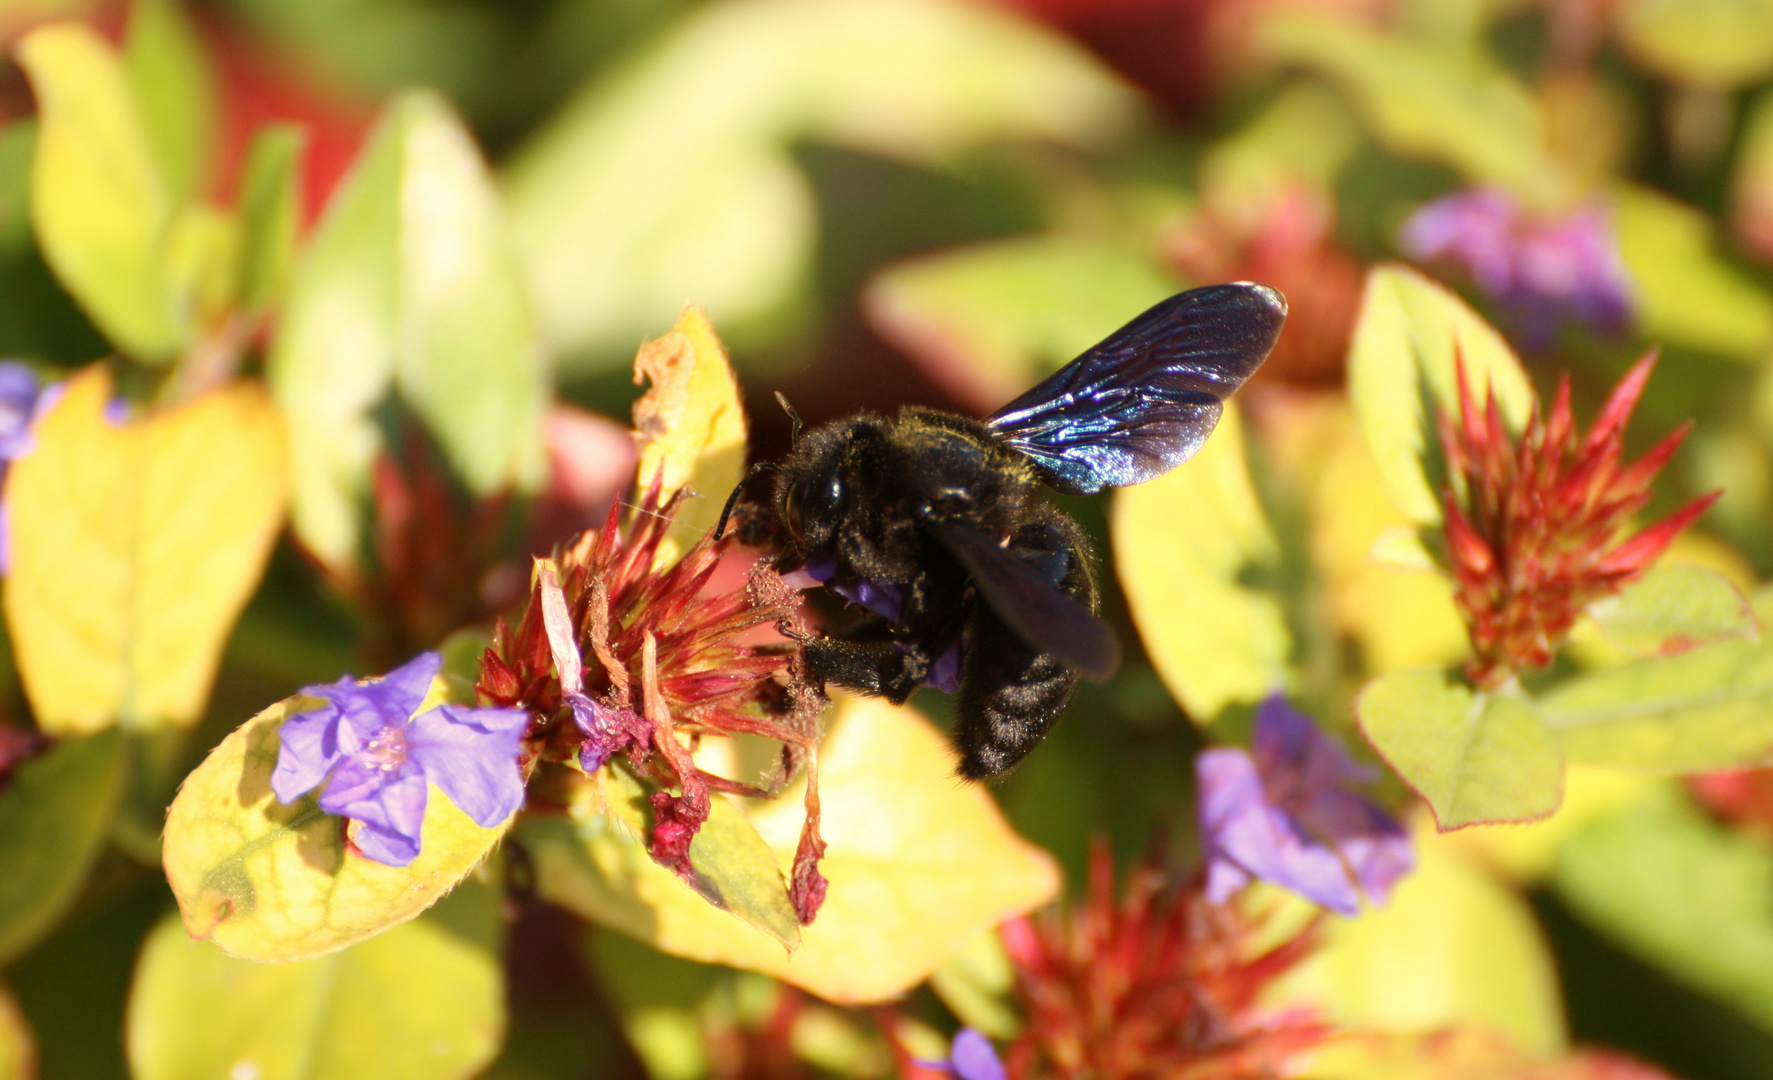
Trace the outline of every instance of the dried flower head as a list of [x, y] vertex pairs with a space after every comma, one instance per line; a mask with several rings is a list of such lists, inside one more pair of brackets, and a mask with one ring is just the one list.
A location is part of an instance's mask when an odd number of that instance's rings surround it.
[[[757, 641], [757, 629], [772, 626], [805, 636], [797, 594], [764, 562], [753, 566], [744, 590], [712, 593], [708, 588], [731, 541], [702, 537], [679, 559], [661, 564], [659, 552], [683, 496], [661, 499], [656, 482], [625, 526], [614, 506], [603, 530], [588, 532], [556, 559], [540, 561], [528, 605], [515, 633], [500, 620], [493, 647], [484, 654], [478, 690], [492, 702], [524, 706], [543, 719], [531, 740], [536, 755], [594, 771], [618, 756], [656, 791], [651, 797], [655, 817], [651, 848], [654, 859], [692, 881], [689, 845], [710, 812], [711, 792], [756, 796], [776, 795], [802, 767], [808, 771], [807, 814], [789, 892], [801, 921], [810, 921], [823, 899], [826, 884], [816, 867], [824, 846], [819, 837], [816, 774], [817, 719], [826, 702], [821, 690], [804, 676], [793, 641]], [[762, 787], [711, 774], [696, 766], [691, 754], [700, 739], [740, 734], [761, 736], [781, 743], [780, 767]]]
[[1653, 353], [1634, 366], [1618, 384], [1587, 435], [1579, 437], [1572, 417], [1568, 377], [1561, 379], [1550, 413], [1542, 417], [1536, 408], [1518, 442], [1508, 434], [1493, 392], [1479, 410], [1459, 365], [1460, 416], [1441, 415], [1439, 428], [1450, 482], [1444, 494], [1446, 544], [1456, 584], [1456, 602], [1467, 623], [1474, 652], [1467, 674], [1481, 687], [1495, 688], [1522, 670], [1548, 665], [1583, 609], [1639, 576], [1721, 493], [1705, 494], [1648, 528], [1627, 536], [1629, 520], [1649, 501], [1651, 483], [1692, 426], [1684, 423], [1635, 462], [1624, 462], [1623, 431], [1654, 365]]
[[1265, 988], [1312, 951], [1316, 924], [1264, 950], [1256, 944], [1265, 922], [1234, 905], [1213, 904], [1205, 898], [1199, 880], [1180, 890], [1166, 887], [1166, 877], [1151, 867], [1135, 870], [1117, 900], [1111, 857], [1100, 847], [1091, 857], [1089, 897], [1076, 912], [1051, 911], [1005, 924], [1000, 933], [1017, 971], [1017, 993], [1024, 1010], [1024, 1028], [1004, 1057], [1008, 1074], [1018, 1080], [1052, 1077], [1103, 1080], [1156, 1077], [1178, 1080], [1266, 1080], [1299, 1075], [1307, 1053], [1329, 1036], [1330, 1028], [1307, 1009], [1272, 1009], [1259, 1003]]

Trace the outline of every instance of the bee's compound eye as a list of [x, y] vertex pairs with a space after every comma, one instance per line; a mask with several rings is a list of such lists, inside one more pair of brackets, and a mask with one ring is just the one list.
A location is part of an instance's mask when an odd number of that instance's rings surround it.
[[802, 539], [803, 484], [798, 480], [791, 484], [785, 496], [783, 511], [786, 525], [797, 542]]
[[829, 508], [835, 508], [842, 504], [844, 493], [844, 487], [841, 478], [834, 477], [830, 483], [827, 494]]

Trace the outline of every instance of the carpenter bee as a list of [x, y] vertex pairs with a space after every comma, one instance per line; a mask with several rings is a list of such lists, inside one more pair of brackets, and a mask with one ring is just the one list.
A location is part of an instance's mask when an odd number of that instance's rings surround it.
[[1087, 538], [1077, 522], [1050, 504], [1040, 488], [1081, 495], [1153, 479], [1193, 456], [1213, 429], [1227, 399], [1267, 357], [1281, 330], [1287, 306], [1279, 291], [1259, 283], [1233, 283], [1188, 290], [1158, 304], [983, 421], [921, 407], [906, 407], [894, 419], [864, 412], [802, 433], [796, 416], [792, 449], [783, 462], [756, 464], [726, 503], [717, 535], [754, 476], [775, 475], [768, 503], [752, 504], [752, 534], [774, 548], [778, 570], [799, 569], [872, 614], [856, 629], [802, 641], [808, 673], [823, 681], [900, 703], [926, 682], [958, 693], [956, 740], [962, 776], [975, 779], [1002, 774], [1024, 757], [1057, 722], [1081, 674], [1101, 681], [1119, 662], [1116, 636], [1097, 615], [1097, 589]]

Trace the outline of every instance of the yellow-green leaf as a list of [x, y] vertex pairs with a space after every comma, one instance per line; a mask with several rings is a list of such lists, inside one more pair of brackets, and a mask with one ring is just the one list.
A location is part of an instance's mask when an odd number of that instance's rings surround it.
[[183, 1080], [194, 1077], [251, 1077], [257, 1080], [448, 1080], [476, 1075], [497, 1053], [505, 1030], [504, 980], [500, 957], [473, 942], [454, 935], [434, 918], [421, 919], [328, 957], [287, 964], [262, 964], [231, 957], [211, 943], [190, 940], [177, 918], [168, 918], [149, 934], [136, 969], [126, 1020], [126, 1047], [134, 1080]]
[[1607, 8], [1620, 41], [1633, 58], [1656, 73], [1685, 83], [1726, 90], [1759, 80], [1773, 69], [1773, 3], [1768, 0], [1624, 0]]
[[29, 1023], [12, 994], [0, 986], [0, 1078], [7, 1080], [32, 1080], [37, 1074], [37, 1052], [34, 1035]]
[[272, 125], [261, 129], [250, 142], [241, 173], [239, 204], [242, 231], [238, 277], [241, 306], [248, 312], [257, 315], [281, 299], [297, 244], [301, 203], [301, 167], [306, 139], [305, 130], [295, 125]]
[[660, 564], [673, 559], [716, 523], [726, 498], [744, 475], [749, 431], [737, 383], [724, 348], [701, 309], [686, 305], [672, 331], [642, 347], [635, 359], [635, 380], [652, 384], [633, 407], [634, 428], [639, 437], [638, 483], [644, 488], [659, 480], [663, 497], [685, 488], [698, 496], [681, 509], [659, 553]]
[[368, 859], [346, 846], [343, 820], [321, 812], [312, 793], [291, 805], [280, 804], [269, 786], [280, 748], [279, 732], [285, 719], [316, 702], [298, 695], [267, 708], [227, 737], [184, 782], [168, 813], [163, 846], [165, 871], [191, 937], [209, 939], [233, 956], [266, 962], [308, 959], [339, 950], [418, 916], [465, 877], [489, 852], [510, 823], [491, 828], [479, 827], [433, 784], [429, 791], [419, 854], [409, 866], [393, 867]]
[[164, 274], [162, 243], [175, 211], [174, 193], [161, 172], [120, 57], [93, 30], [80, 23], [56, 23], [31, 32], [19, 46], [19, 59], [30, 79], [39, 109], [39, 135], [31, 175], [30, 211], [41, 249], [56, 275], [109, 338], [130, 355], [149, 361], [171, 359], [191, 330], [176, 308]]
[[1441, 519], [1440, 493], [1442, 482], [1436, 423], [1438, 411], [1459, 415], [1455, 359], [1461, 360], [1475, 404], [1482, 405], [1487, 391], [1493, 391], [1505, 421], [1517, 432], [1523, 425], [1536, 399], [1520, 363], [1499, 334], [1450, 291], [1412, 270], [1398, 265], [1381, 265], [1369, 273], [1349, 357], [1349, 391], [1370, 452], [1399, 510], [1416, 526], [1438, 524]]
[[3, 602], [21, 676], [40, 726], [53, 733], [90, 732], [119, 721], [134, 728], [190, 724], [201, 714], [229, 631], [260, 577], [281, 520], [286, 490], [282, 428], [267, 396], [257, 384], [239, 383], [137, 420], [115, 425], [104, 416], [113, 391], [106, 371], [95, 367], [69, 381], [63, 397], [37, 424], [35, 451], [12, 467], [6, 482], [11, 563]]
[[1400, 776], [1428, 802], [1442, 831], [1477, 824], [1537, 820], [1555, 811], [1562, 798], [1563, 761], [1557, 743], [1529, 699], [1517, 692], [1479, 693], [1447, 678], [1441, 671], [1419, 670], [1384, 676], [1367, 685], [1355, 703], [1361, 729], [1375, 749]]
[[[845, 699], [831, 721], [821, 753], [820, 786], [827, 851], [821, 868], [830, 882], [826, 902], [794, 952], [710, 905], [671, 872], [656, 865], [624, 828], [600, 817], [526, 821], [521, 834], [534, 859], [539, 891], [559, 904], [678, 956], [768, 973], [838, 1003], [882, 1001], [908, 991], [960, 950], [975, 933], [1052, 898], [1060, 884], [1053, 860], [1011, 832], [985, 790], [955, 780], [955, 757], [940, 734], [912, 710], [866, 699]], [[784, 869], [791, 865], [801, 818], [798, 787], [751, 815]]]
[[1773, 348], [1773, 297], [1719, 254], [1711, 220], [1702, 212], [1646, 187], [1623, 185], [1615, 193], [1613, 207], [1621, 255], [1633, 280], [1633, 304], [1639, 332], [1650, 340], [1702, 349], [1733, 359], [1759, 364]]
[[1679, 563], [1659, 563], [1621, 592], [1591, 605], [1586, 613], [1615, 645], [1633, 654], [1648, 655], [1733, 638], [1757, 637], [1760, 627], [1747, 599], [1722, 573], [1695, 565]]
[[20, 955], [51, 928], [76, 895], [95, 856], [100, 852], [123, 787], [124, 771], [120, 733], [111, 731], [84, 738], [63, 739], [41, 756], [20, 764], [0, 792], [0, 865], [7, 869], [0, 877], [0, 964]]
[[159, 171], [176, 202], [206, 196], [216, 141], [216, 82], [200, 32], [176, 0], [139, 0], [132, 4], [124, 57], [130, 86]]
[[1251, 568], [1273, 569], [1281, 553], [1249, 478], [1239, 411], [1229, 404], [1217, 430], [1192, 461], [1156, 480], [1115, 493], [1111, 520], [1116, 568], [1149, 657], [1168, 689], [1198, 723], [1209, 723], [1228, 703], [1257, 701], [1286, 683], [1291, 640], [1278, 597], [1243, 583], [1242, 575]]
[[1400, 1034], [1469, 1026], [1506, 1036], [1519, 1050], [1549, 1056], [1567, 1048], [1557, 971], [1531, 908], [1520, 896], [1473, 865], [1450, 838], [1417, 832], [1418, 867], [1399, 882], [1385, 907], [1368, 908], [1356, 919], [1332, 919], [1325, 928], [1323, 944], [1286, 983], [1281, 993], [1308, 999], [1327, 1011], [1327, 1019], [1353, 1030]]

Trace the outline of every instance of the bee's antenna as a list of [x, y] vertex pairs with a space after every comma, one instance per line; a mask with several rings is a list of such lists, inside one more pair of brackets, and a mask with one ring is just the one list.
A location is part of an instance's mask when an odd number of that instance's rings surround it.
[[761, 473], [774, 473], [780, 471], [780, 466], [771, 462], [759, 462], [753, 464], [735, 487], [725, 503], [713, 536], [715, 541], [722, 539], [729, 517], [741, 495], [750, 482]]
[[802, 420], [783, 393], [776, 390], [774, 395], [777, 401], [791, 421], [791, 444], [798, 441], [799, 436], [804, 426]]

